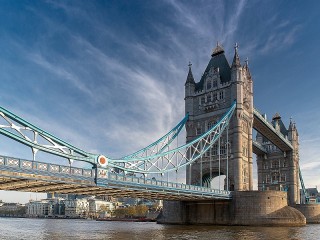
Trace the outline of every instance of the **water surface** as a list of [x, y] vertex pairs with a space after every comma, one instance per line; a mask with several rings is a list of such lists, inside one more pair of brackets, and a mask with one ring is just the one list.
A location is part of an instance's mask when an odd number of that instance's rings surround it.
[[315, 239], [320, 239], [320, 225], [307, 225], [303, 227], [245, 227], [223, 226], [198, 226], [186, 225], [182, 226], [172, 225], [162, 225], [154, 223], [116, 222], [106, 222], [86, 220], [60, 219], [28, 219], [6, 218], [0, 218], [0, 239], [11, 240], [31, 239], [42, 240], [78, 240], [83, 239], [87, 240], [96, 239], [115, 239], [119, 240], [126, 239], [135, 239], [139, 240], [150, 239], [160, 240], [175, 239], [183, 239], [188, 240], [201, 239], [218, 239], [222, 240], [227, 239], [251, 240], [262, 239], [292, 239], [296, 240]]

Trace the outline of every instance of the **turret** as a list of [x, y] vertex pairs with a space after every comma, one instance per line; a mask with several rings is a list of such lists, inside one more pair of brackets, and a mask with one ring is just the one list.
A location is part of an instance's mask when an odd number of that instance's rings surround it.
[[192, 65], [189, 61], [189, 70], [186, 81], [185, 86], [185, 112], [191, 114], [189, 115], [193, 115], [193, 97], [195, 90], [195, 83], [191, 68]]
[[298, 142], [298, 135], [299, 137], [298, 132], [296, 126], [296, 125], [292, 120], [292, 118], [290, 118], [290, 121], [288, 131], [288, 139], [292, 142], [294, 141]]
[[245, 100], [249, 101], [251, 106], [253, 106], [253, 82], [249, 68], [249, 62], [248, 58], [246, 58], [245, 63], [243, 67], [243, 71], [245, 76], [245, 78], [247, 82], [248, 87], [247, 91], [249, 91], [249, 92], [245, 97], [249, 98]]
[[192, 65], [189, 61], [189, 70], [185, 84], [185, 97], [188, 97], [193, 95], [194, 93], [195, 87], [195, 83], [191, 68]]
[[238, 53], [238, 45], [236, 42], [234, 49], [235, 47], [235, 52], [232, 64], [232, 66], [230, 67], [235, 68], [240, 68], [241, 66], [240, 59]]
[[237, 100], [237, 107], [239, 108], [240, 106], [243, 102], [243, 84], [241, 83], [242, 79], [242, 70], [240, 62], [240, 58], [238, 54], [238, 45], [236, 42], [234, 49], [235, 49], [235, 51], [232, 64], [231, 67], [231, 81], [234, 85], [232, 88], [232, 92], [231, 94], [232, 100]]
[[279, 113], [276, 113], [273, 117], [272, 119], [274, 127], [276, 130], [276, 131], [281, 132], [280, 122], [281, 118], [281, 117]]
[[249, 68], [249, 60], [250, 59], [246, 58], [245, 63], [243, 67], [245, 71], [247, 78], [249, 81], [252, 81], [251, 74]]

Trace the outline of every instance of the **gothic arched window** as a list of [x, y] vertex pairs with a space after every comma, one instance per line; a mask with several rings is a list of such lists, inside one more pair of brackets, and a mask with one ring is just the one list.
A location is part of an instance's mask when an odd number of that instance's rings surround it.
[[216, 88], [217, 86], [217, 80], [213, 80], [213, 85], [212, 83], [213, 88]]
[[208, 80], [207, 83], [207, 90], [211, 89], [212, 88], [212, 84], [211, 80]]

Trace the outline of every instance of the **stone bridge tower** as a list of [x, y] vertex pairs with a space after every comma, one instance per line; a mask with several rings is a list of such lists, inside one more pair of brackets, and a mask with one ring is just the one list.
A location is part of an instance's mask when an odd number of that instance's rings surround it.
[[195, 83], [191, 68], [191, 64], [189, 64], [189, 71], [185, 85], [185, 111], [190, 114], [189, 120], [186, 125], [187, 138], [187, 142], [189, 142], [209, 129], [226, 113], [235, 100], [237, 101], [236, 109], [228, 130], [228, 137], [225, 131], [219, 143], [215, 144], [202, 158], [197, 160], [192, 166], [187, 168], [187, 183], [192, 184], [208, 186], [213, 178], [222, 175], [228, 176], [225, 180], [224, 185], [224, 189], [233, 190], [252, 190], [253, 187], [252, 140], [253, 108], [253, 84], [248, 65], [248, 60], [242, 67], [238, 53], [238, 45], [235, 46], [235, 51], [231, 67], [226, 59], [223, 48], [218, 44], [213, 51], [212, 56], [199, 82]]
[[279, 113], [276, 113], [273, 117], [271, 123], [277, 132], [285, 137], [292, 144], [293, 150], [284, 152], [280, 150], [277, 146], [258, 132], [255, 140], [264, 147], [267, 152], [266, 154], [258, 154], [257, 157], [258, 183], [258, 190], [269, 190], [288, 191], [288, 201], [289, 205], [294, 205], [300, 202], [299, 177], [299, 135], [295, 124], [291, 119], [288, 128], [286, 128]]

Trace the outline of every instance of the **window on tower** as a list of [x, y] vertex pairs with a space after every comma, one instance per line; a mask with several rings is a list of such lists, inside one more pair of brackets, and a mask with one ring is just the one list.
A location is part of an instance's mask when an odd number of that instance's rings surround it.
[[215, 121], [212, 121], [208, 122], [208, 130], [212, 128], [215, 124]]
[[220, 148], [220, 155], [225, 155], [226, 153], [226, 147], [223, 145], [221, 145]]
[[217, 144], [215, 144], [213, 145], [211, 151], [212, 149], [212, 156], [216, 156], [218, 153], [218, 148]]
[[278, 169], [279, 167], [279, 160], [276, 160], [272, 162], [272, 168]]
[[279, 179], [279, 173], [273, 173], [272, 178], [272, 183], [278, 183]]
[[207, 89], [211, 89], [212, 88], [212, 84], [210, 79], [208, 82], [207, 80]]
[[285, 182], [286, 180], [286, 174], [285, 173], [281, 173], [281, 182]]
[[269, 183], [270, 181], [270, 175], [266, 175], [266, 183]]
[[202, 134], [201, 127], [202, 126], [198, 126], [196, 129], [196, 135], [201, 135]]
[[207, 102], [211, 102], [211, 94], [208, 94], [207, 97]]
[[287, 161], [285, 159], [283, 162], [283, 167], [287, 167]]
[[217, 86], [217, 80], [214, 80], [212, 86], [213, 84], [213, 88], [216, 88]]
[[217, 93], [215, 91], [213, 94], [213, 99], [211, 100], [216, 101], [217, 99]]
[[219, 96], [220, 101], [222, 99], [224, 99], [224, 91], [220, 91]]

